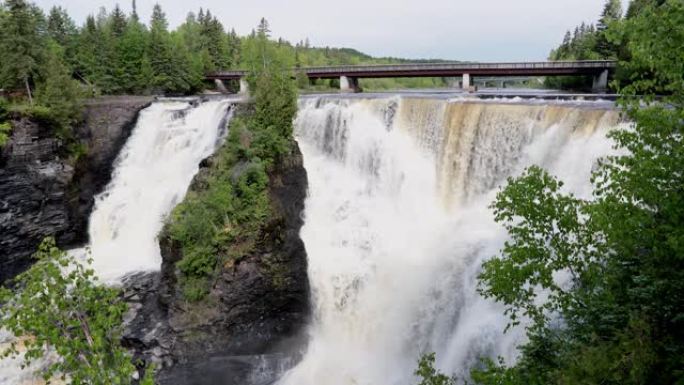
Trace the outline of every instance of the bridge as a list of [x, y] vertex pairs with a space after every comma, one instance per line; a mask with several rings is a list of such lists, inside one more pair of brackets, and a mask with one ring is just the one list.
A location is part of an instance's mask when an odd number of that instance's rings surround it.
[[[591, 61], [561, 61], [527, 62], [483, 63], [460, 62], [432, 63], [376, 65], [362, 65], [311, 67], [300, 68], [292, 71], [302, 72], [310, 79], [339, 79], [340, 89], [344, 91], [353, 92], [360, 91], [358, 79], [363, 78], [431, 77], [461, 77], [460, 85], [462, 89], [470, 90], [471, 78], [478, 77], [494, 78], [498, 77], [575, 76], [579, 75], [588, 76], [593, 76], [593, 88], [596, 93], [606, 91], [609, 73], [615, 70], [616, 62], [605, 60], [593, 60]], [[216, 81], [220, 88], [223, 80], [239, 80], [241, 92], [247, 92], [247, 85], [244, 79], [248, 71], [238, 70], [220, 71], [208, 74], [205, 79]]]

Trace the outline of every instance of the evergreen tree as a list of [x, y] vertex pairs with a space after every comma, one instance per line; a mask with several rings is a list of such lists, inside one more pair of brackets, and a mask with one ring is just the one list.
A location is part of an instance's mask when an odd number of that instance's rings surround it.
[[116, 38], [120, 37], [124, 34], [127, 24], [126, 16], [119, 6], [120, 5], [116, 4], [114, 9], [109, 17], [111, 18], [109, 23], [111, 32]]
[[131, 19], [135, 22], [139, 22], [139, 17], [137, 11], [136, 0], [132, 0], [132, 8]]
[[150, 33], [147, 53], [154, 75], [151, 81], [151, 85], [158, 91], [163, 91], [172, 88], [171, 84], [174, 79], [171, 79], [173, 66], [170, 39], [167, 29], [168, 23], [159, 3], [154, 5], [150, 26]]
[[617, 58], [618, 48], [614, 43], [610, 42], [607, 36], [607, 30], [610, 24], [620, 20], [622, 16], [622, 9], [620, 0], [607, 0], [597, 26], [597, 32], [598, 30], [596, 49], [602, 58]]
[[151, 85], [154, 91], [169, 93], [186, 93], [196, 88], [202, 77], [197, 73], [189, 52], [185, 46], [182, 37], [178, 34], [171, 36], [167, 30], [168, 24], [166, 17], [160, 6], [156, 4], [153, 9], [147, 54], [153, 74]]
[[90, 14], [86, 19], [85, 24], [77, 38], [78, 51], [75, 56], [75, 65], [74, 67], [77, 77], [87, 83], [96, 90], [104, 77], [100, 59], [101, 41], [101, 32], [98, 28], [94, 17]]
[[131, 17], [119, 42], [117, 52], [118, 67], [120, 70], [119, 79], [120, 91], [128, 93], [140, 93], [145, 92], [148, 86], [149, 79], [144, 74], [144, 60], [146, 53], [147, 40], [148, 38], [146, 29], [135, 17]]
[[269, 39], [271, 30], [269, 28], [269, 24], [267, 20], [266, 19], [262, 17], [259, 24], [257, 28], [257, 34], [261, 36], [264, 36]]
[[228, 37], [228, 66], [233, 67], [237, 66], [240, 61], [241, 40], [234, 29], [232, 29]]
[[155, 3], [153, 8], [153, 12], [151, 18], [150, 27], [153, 32], [164, 33], [168, 33], [168, 22], [166, 16], [161, 7], [159, 3]]
[[31, 84], [33, 76], [37, 74], [39, 63], [41, 62], [44, 49], [44, 39], [40, 32], [40, 12], [24, 0], [6, 0], [5, 5], [7, 10], [6, 15], [1, 19], [0, 32], [0, 51], [3, 55], [3, 59], [0, 63], [0, 84], [4, 88], [13, 88], [24, 87], [29, 101], [33, 103]]
[[40, 80], [36, 90], [36, 99], [42, 105], [50, 108], [52, 118], [58, 123], [61, 130], [60, 135], [64, 138], [71, 138], [71, 127], [81, 119], [82, 106], [81, 102], [82, 96], [82, 91], [77, 81], [72, 78], [71, 71], [67, 65], [64, 58], [63, 48], [53, 41], [49, 43], [46, 52], [46, 58], [44, 63], [41, 67]]
[[226, 36], [224, 28], [218, 19], [211, 14], [209, 9], [203, 15], [200, 9], [200, 16], [198, 19], [199, 30], [200, 36], [199, 40], [200, 44], [199, 51], [206, 50], [211, 62], [204, 64], [207, 72], [227, 67], [229, 60], [229, 53], [228, 36]]
[[51, 38], [62, 46], [66, 48], [73, 44], [73, 42], [78, 32], [75, 24], [64, 8], [55, 6], [50, 9], [47, 24], [47, 30], [48, 34]]
[[562, 46], [566, 48], [569, 47], [571, 42], [572, 38], [570, 31], [567, 31], [564, 37], [563, 41]]

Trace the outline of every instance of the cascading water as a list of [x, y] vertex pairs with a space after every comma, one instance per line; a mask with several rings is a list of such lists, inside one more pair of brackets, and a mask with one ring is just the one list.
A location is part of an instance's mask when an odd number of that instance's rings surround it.
[[192, 100], [157, 102], [141, 112], [137, 125], [118, 158], [111, 182], [98, 197], [89, 223], [90, 247], [93, 259], [93, 266], [100, 277], [107, 281], [115, 281], [132, 272], [157, 270], [162, 264], [157, 236], [163, 225], [164, 218], [183, 198], [202, 160], [212, 154], [225, 133], [227, 112], [230, 104], [229, 100], [210, 101], [194, 105]]
[[516, 358], [515, 346], [525, 339], [520, 328], [503, 334], [507, 321], [500, 306], [482, 299], [476, 292], [476, 277], [482, 261], [498, 253], [507, 235], [494, 221], [487, 206], [507, 176], [519, 174], [527, 165], [539, 164], [564, 180], [567, 190], [585, 198], [590, 196], [589, 176], [596, 159], [613, 151], [605, 132], [619, 123], [618, 112], [600, 104], [539, 104], [405, 98], [377, 99], [303, 98], [295, 128], [310, 183], [301, 235], [307, 250], [314, 308], [309, 345], [301, 362], [282, 377], [281, 385], [401, 385], [414, 383], [413, 373], [420, 353], [436, 351], [440, 370], [464, 376], [482, 355], [502, 356], [510, 362]]
[[[201, 160], [211, 155], [225, 136], [231, 101], [226, 99], [203, 102], [193, 99], [159, 101], [140, 112], [137, 124], [117, 160], [111, 182], [97, 198], [95, 206], [90, 218], [90, 246], [94, 269], [100, 278], [110, 283], [116, 283], [128, 273], [158, 270], [161, 264], [161, 259], [157, 236], [163, 225], [164, 218], [183, 198], [194, 176], [198, 171]], [[0, 384], [31, 384], [38, 383], [32, 370], [21, 370], [19, 359], [0, 359]], [[14, 337], [0, 331], [0, 352], [4, 348], [3, 343], [10, 341]], [[87, 256], [84, 249], [70, 250], [74, 256]], [[37, 362], [29, 369], [38, 369], [41, 363]]]
[[[499, 305], [482, 299], [475, 291], [477, 271], [483, 260], [496, 254], [507, 237], [486, 208], [499, 185], [510, 175], [519, 174], [526, 165], [539, 164], [564, 180], [568, 190], [586, 198], [590, 192], [589, 174], [597, 158], [611, 152], [611, 144], [605, 137], [606, 130], [618, 124], [618, 114], [609, 107], [590, 103], [514, 103], [394, 97], [382, 99], [302, 98], [295, 132], [304, 157], [310, 188], [301, 235], [307, 248], [314, 307], [308, 348], [302, 360], [279, 380], [283, 385], [404, 385], [414, 383], [412, 373], [420, 353], [436, 351], [439, 369], [464, 376], [481, 355], [502, 356], [510, 361], [516, 358], [515, 346], [525, 338], [519, 329], [503, 334], [507, 321]], [[90, 222], [91, 246], [95, 269], [104, 280], [116, 282], [128, 273], [159, 269], [160, 257], [156, 237], [168, 212], [182, 199], [202, 159], [211, 154], [222, 137], [230, 100], [196, 103], [190, 100], [157, 102], [142, 112], [133, 134], [120, 154], [112, 180], [97, 200]], [[0, 383], [17, 384], [32, 382], [31, 372], [20, 372], [16, 361], [0, 360]]]

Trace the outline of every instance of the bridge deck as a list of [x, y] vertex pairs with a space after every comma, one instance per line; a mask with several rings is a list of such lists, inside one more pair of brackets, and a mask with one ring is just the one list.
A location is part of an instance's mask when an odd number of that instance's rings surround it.
[[[358, 78], [411, 77], [450, 77], [463, 75], [496, 77], [497, 76], [547, 76], [570, 75], [595, 75], [607, 70], [613, 70], [617, 62], [611, 61], [597, 60], [599, 61], [571, 61], [537, 62], [485, 63], [439, 63], [347, 66], [309, 67], [300, 69], [310, 78], [327, 79], [343, 76]], [[244, 77], [248, 71], [237, 70], [233, 71], [221, 71], [207, 75], [207, 79], [238, 79]]]

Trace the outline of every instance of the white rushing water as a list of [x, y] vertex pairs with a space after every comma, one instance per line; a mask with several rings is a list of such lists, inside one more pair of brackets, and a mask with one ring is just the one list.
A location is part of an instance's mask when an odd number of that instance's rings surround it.
[[617, 112], [604, 108], [539, 104], [489, 103], [401, 98], [379, 99], [337, 99], [303, 98], [295, 127], [308, 175], [309, 191], [301, 234], [307, 250], [314, 308], [308, 347], [301, 362], [281, 378], [281, 385], [402, 385], [416, 383], [413, 373], [420, 353], [437, 352], [437, 366], [445, 372], [463, 376], [483, 355], [501, 356], [511, 362], [516, 358], [516, 346], [525, 338], [520, 328], [503, 334], [507, 322], [501, 306], [481, 298], [476, 292], [476, 276], [483, 260], [497, 254], [507, 236], [495, 222], [487, 206], [507, 176], [519, 174], [527, 165], [539, 164], [564, 180], [567, 190], [588, 198], [591, 191], [589, 176], [597, 158], [611, 152], [611, 143], [604, 134], [619, 123]]
[[[227, 120], [230, 116], [230, 100], [222, 100], [199, 103], [196, 99], [160, 101], [141, 111], [136, 125], [129, 139], [117, 158], [111, 181], [96, 199], [89, 226], [90, 248], [94, 268], [100, 278], [110, 283], [116, 283], [128, 273], [158, 270], [161, 264], [161, 259], [157, 236], [163, 225], [163, 220], [183, 198], [202, 160], [213, 153], [226, 133]], [[15, 359], [0, 359], [0, 384], [44, 384], [35, 373], [45, 361], [37, 361], [30, 368], [22, 369], [20, 357]], [[14, 337], [0, 330], [0, 351], [7, 347]], [[85, 249], [70, 250], [73, 255], [82, 257], [87, 255]]]
[[194, 105], [198, 101], [186, 100], [156, 102], [141, 112], [136, 126], [117, 159], [111, 181], [102, 193], [98, 196], [89, 223], [90, 248], [95, 270], [102, 279], [110, 282], [115, 281], [132, 272], [158, 270], [162, 264], [157, 236], [163, 225], [163, 220], [183, 198], [202, 160], [212, 154], [225, 132], [225, 121], [230, 104], [228, 100], [210, 101]]

